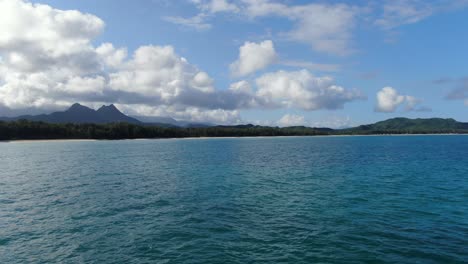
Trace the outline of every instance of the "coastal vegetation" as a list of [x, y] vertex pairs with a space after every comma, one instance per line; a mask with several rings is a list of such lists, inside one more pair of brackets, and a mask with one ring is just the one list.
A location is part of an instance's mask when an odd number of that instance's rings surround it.
[[199, 127], [168, 127], [152, 125], [143, 125], [120, 122], [104, 124], [82, 123], [49, 123], [38, 121], [19, 120], [15, 121], [0, 121], [0, 140], [66, 139], [128, 139], [151, 138], [174, 138], [197, 137], [224, 137], [283, 136], [305, 136], [328, 135], [358, 135], [391, 134], [434, 134], [447, 133], [468, 134], [468, 123], [463, 123], [450, 119], [417, 119], [395, 118], [369, 125], [365, 125], [347, 129], [313, 128], [301, 126], [283, 128], [249, 125]]
[[453, 119], [434, 118], [424, 119], [394, 118], [367, 125], [363, 125], [356, 127], [334, 131], [337, 133], [342, 134], [358, 135], [377, 134], [452, 134], [450, 133], [459, 134], [463, 134], [468, 133], [468, 123], [459, 122]]
[[8, 122], [0, 122], [0, 140], [39, 139], [127, 139], [150, 138], [173, 138], [196, 137], [236, 137], [259, 136], [280, 136], [327, 135], [330, 133], [318, 129], [303, 127], [290, 127], [286, 128], [268, 127], [248, 125], [244, 126], [218, 126], [193, 128], [171, 127], [147, 126], [124, 123], [98, 124], [55, 124], [23, 120]]

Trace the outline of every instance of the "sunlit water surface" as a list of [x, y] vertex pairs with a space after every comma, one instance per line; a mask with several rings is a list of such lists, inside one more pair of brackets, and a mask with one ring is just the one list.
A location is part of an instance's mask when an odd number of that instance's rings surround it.
[[380, 136], [376, 137], [304, 137], [282, 138], [205, 139], [69, 142], [0, 143], [0, 263], [307, 263], [468, 263], [468, 136]]

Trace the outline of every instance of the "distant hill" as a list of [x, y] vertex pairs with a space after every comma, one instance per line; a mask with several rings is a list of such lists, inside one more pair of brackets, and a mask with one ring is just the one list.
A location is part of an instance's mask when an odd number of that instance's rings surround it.
[[468, 123], [459, 122], [453, 119], [432, 118], [426, 119], [394, 118], [367, 125], [362, 125], [357, 127], [339, 130], [340, 133], [345, 134], [402, 134], [435, 133], [468, 133]]
[[[283, 127], [289, 131], [296, 131], [294, 132], [301, 131], [308, 131], [312, 130], [317, 132], [318, 133], [327, 134], [332, 133], [336, 130], [329, 128], [306, 127], [304, 126], [290, 126], [288, 127]], [[241, 124], [243, 125], [238, 125], [228, 126], [222, 125], [216, 126], [217, 128], [238, 129], [248, 129], [269, 128], [279, 128], [277, 127], [272, 127], [264, 126], [249, 124]]]
[[[75, 105], [65, 112], [59, 112], [48, 115], [35, 116], [34, 118], [54, 121], [47, 121], [41, 122], [24, 120], [4, 122], [0, 122], [0, 140], [39, 139], [121, 139], [148, 138], [172, 138], [195, 137], [229, 137], [282, 136], [349, 135], [413, 134], [426, 134], [451, 133], [468, 134], [468, 123], [458, 122], [452, 119], [442, 119], [438, 118], [426, 119], [418, 119], [396, 118], [368, 125], [364, 125], [353, 128], [337, 130], [326, 128], [314, 128], [299, 126], [281, 128], [277, 127], [259, 126], [249, 124], [232, 126], [215, 126], [194, 128], [159, 126], [142, 123], [127, 123], [124, 119], [132, 121], [136, 119], [120, 116], [111, 105], [99, 112], [79, 105]], [[75, 118], [75, 124], [71, 125], [61, 122], [70, 123], [71, 118]]]
[[141, 121], [145, 123], [145, 124], [152, 125], [172, 127], [188, 127], [192, 128], [199, 127], [208, 127], [215, 126], [214, 124], [206, 123], [201, 123], [185, 121], [179, 121], [169, 117], [147, 116], [132, 116], [132, 117]]
[[8, 121], [23, 120], [21, 119], [32, 121], [40, 121], [48, 123], [70, 123], [81, 124], [85, 123], [104, 124], [109, 123], [124, 122], [132, 124], [143, 124], [142, 122], [134, 118], [127, 116], [121, 112], [113, 105], [103, 106], [97, 110], [97, 111], [82, 105], [75, 103], [68, 110], [61, 112], [55, 112], [50, 114], [34, 115], [36, 116], [27, 115], [11, 118], [0, 118], [0, 120]]
[[150, 124], [154, 123], [155, 124], [169, 124], [177, 126], [178, 121], [172, 118], [168, 117], [149, 116], [130, 116], [145, 123]]
[[48, 114], [34, 115], [26, 115], [15, 117], [0, 117], [0, 121], [14, 121], [21, 120], [38, 121], [57, 124], [66, 123], [85, 124], [83, 123], [102, 124], [122, 122], [141, 125], [165, 127], [179, 127], [198, 128], [214, 126], [213, 124], [205, 123], [200, 123], [185, 121], [178, 121], [172, 118], [168, 117], [127, 116], [118, 110], [113, 104], [106, 106], [104, 105], [97, 110], [92, 109], [75, 102], [70, 108], [65, 111]]
[[105, 123], [124, 122], [134, 124], [141, 124], [142, 122], [134, 118], [128, 116], [119, 111], [112, 103], [111, 105], [107, 106], [103, 106], [96, 111], [96, 112], [100, 118], [101, 117], [105, 122]]
[[286, 135], [290, 134], [299, 135], [321, 134], [332, 135], [357, 135], [380, 134], [411, 134], [468, 133], [468, 123], [459, 122], [453, 119], [434, 118], [424, 119], [394, 118], [372, 124], [343, 129], [319, 128], [315, 128], [300, 126], [288, 127], [283, 130], [277, 127], [258, 126], [250, 124], [226, 126], [220, 126], [204, 123], [194, 123], [182, 121], [178, 121], [174, 119], [165, 117], [144, 117], [146, 116], [132, 117], [128, 116], [119, 111], [114, 105], [102, 106], [98, 110], [94, 110], [85, 106], [75, 103], [67, 111], [38, 115], [27, 115], [11, 118], [0, 118], [0, 121], [11, 121], [24, 120], [57, 124], [71, 123], [78, 124], [97, 124], [126, 123], [141, 126], [150, 127], [173, 128], [177, 129], [188, 128], [198, 129], [211, 128], [215, 128], [214, 131], [222, 131], [231, 135], [239, 134], [240, 135], [254, 135], [260, 131], [263, 133], [279, 134]]

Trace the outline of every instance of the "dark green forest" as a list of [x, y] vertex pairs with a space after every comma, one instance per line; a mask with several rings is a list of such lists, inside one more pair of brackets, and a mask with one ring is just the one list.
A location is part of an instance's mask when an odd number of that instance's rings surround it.
[[54, 124], [22, 120], [9, 122], [0, 122], [0, 140], [44, 139], [127, 139], [150, 138], [173, 138], [196, 137], [236, 137], [259, 136], [279, 136], [328, 135], [328, 132], [306, 127], [292, 127], [286, 128], [268, 127], [247, 125], [243, 126], [219, 126], [199, 128], [190, 128], [168, 127], [148, 126], [125, 123], [97, 124]]
[[22, 120], [6, 122], [0, 121], [0, 140], [57, 139], [127, 139], [150, 138], [173, 138], [196, 137], [234, 137], [273, 136], [305, 136], [328, 135], [358, 135], [391, 134], [436, 134], [445, 133], [468, 134], [468, 123], [463, 123], [450, 119], [417, 119], [395, 118], [369, 125], [364, 125], [353, 128], [335, 130], [327, 128], [313, 128], [300, 126], [283, 128], [251, 125], [202, 127], [187, 128], [177, 127], [166, 127], [125, 123], [95, 124], [75, 124], [71, 123], [59, 124]]
[[335, 133], [342, 134], [349, 134], [351, 135], [356, 134], [360, 135], [377, 134], [446, 134], [450, 133], [457, 134], [464, 134], [468, 133], [468, 123], [459, 122], [453, 119], [433, 118], [424, 119], [418, 118], [419, 119], [399, 118], [394, 118], [367, 125], [362, 125], [357, 127], [339, 130], [335, 131]]

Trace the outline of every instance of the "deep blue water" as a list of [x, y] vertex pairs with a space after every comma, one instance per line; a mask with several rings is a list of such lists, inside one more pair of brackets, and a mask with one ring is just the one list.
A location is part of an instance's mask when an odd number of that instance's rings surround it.
[[58, 142], [0, 143], [0, 263], [292, 263], [468, 263], [468, 136], [373, 136], [367, 137], [310, 137], [276, 138], [147, 140], [137, 141]]

